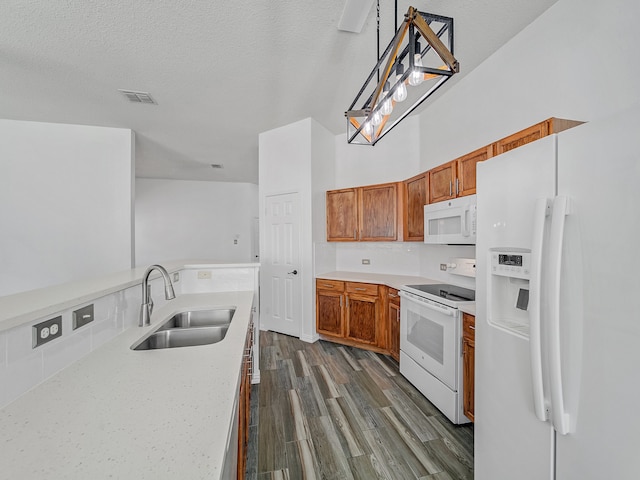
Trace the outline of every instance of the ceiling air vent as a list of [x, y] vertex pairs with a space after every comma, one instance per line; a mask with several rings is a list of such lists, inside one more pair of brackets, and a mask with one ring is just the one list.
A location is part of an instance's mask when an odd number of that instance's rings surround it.
[[223, 164], [211, 164], [211, 167], [215, 169], [221, 169], [223, 168]]
[[152, 104], [157, 105], [157, 103], [148, 92], [144, 92], [134, 91], [119, 89], [118, 91], [122, 93], [130, 102], [135, 103]]

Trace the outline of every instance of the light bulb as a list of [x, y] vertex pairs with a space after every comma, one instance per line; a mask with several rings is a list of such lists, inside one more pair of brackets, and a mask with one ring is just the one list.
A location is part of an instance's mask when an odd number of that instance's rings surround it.
[[396, 74], [396, 83], [399, 84], [394, 93], [393, 91], [393, 99], [397, 102], [403, 102], [407, 97], [407, 87], [401, 79], [403, 74], [404, 70], [400, 64]]
[[367, 121], [368, 122], [365, 122], [362, 128], [362, 133], [363, 133], [368, 136], [370, 136], [371, 135], [373, 131], [373, 127], [371, 123]]
[[[424, 80], [424, 74], [422, 71], [418, 71], [414, 68], [409, 77], [408, 81], [411, 86], [417, 86], [421, 84]], [[415, 54], [414, 59], [414, 67], [422, 67], [421, 54]]]
[[379, 110], [372, 115], [371, 122], [374, 126], [379, 126], [382, 121], [382, 115]]
[[393, 107], [392, 101], [390, 97], [387, 97], [383, 102], [380, 109], [381, 114], [385, 116], [389, 115], [392, 113]]

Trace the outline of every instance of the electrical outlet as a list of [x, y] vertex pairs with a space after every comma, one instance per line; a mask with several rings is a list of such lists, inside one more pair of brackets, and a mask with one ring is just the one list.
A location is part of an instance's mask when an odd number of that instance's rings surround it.
[[173, 272], [173, 282], [178, 282], [179, 280], [179, 272], [175, 272], [174, 274]]
[[362, 259], [362, 264], [365, 265], [370, 265], [370, 259]]
[[32, 338], [33, 336], [32, 348], [35, 348], [62, 336], [62, 316], [59, 316], [33, 325], [32, 330]]
[[197, 276], [198, 279], [211, 279], [212, 277], [211, 271], [198, 271]]
[[94, 306], [95, 305], [91, 304], [74, 311], [72, 315], [72, 329], [74, 330], [79, 328], [93, 321], [94, 319]]
[[440, 264], [440, 270], [443, 271], [447, 271], [447, 264]]

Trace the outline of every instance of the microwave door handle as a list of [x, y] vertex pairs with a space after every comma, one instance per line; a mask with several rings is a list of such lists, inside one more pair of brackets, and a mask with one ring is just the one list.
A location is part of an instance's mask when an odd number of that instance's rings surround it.
[[468, 217], [470, 213], [470, 208], [469, 206], [465, 206], [462, 213], [462, 234], [464, 237], [468, 237], [470, 233], [469, 230], [469, 221]]
[[549, 199], [541, 198], [536, 201], [534, 213], [531, 259], [530, 294], [529, 310], [530, 332], [530, 352], [533, 396], [534, 400], [534, 410], [537, 418], [545, 422], [548, 418], [544, 390], [542, 363], [541, 323], [541, 289], [542, 257], [546, 219], [549, 215], [551, 205]]

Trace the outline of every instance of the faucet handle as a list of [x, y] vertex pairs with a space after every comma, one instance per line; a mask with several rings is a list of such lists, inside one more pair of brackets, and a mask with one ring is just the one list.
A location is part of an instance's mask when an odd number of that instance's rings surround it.
[[150, 316], [153, 310], [154, 305], [153, 300], [151, 296], [151, 284], [148, 284], [147, 287], [148, 310], [149, 316]]

